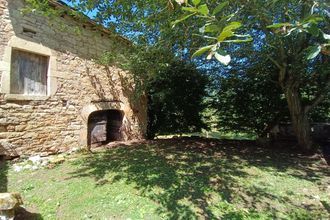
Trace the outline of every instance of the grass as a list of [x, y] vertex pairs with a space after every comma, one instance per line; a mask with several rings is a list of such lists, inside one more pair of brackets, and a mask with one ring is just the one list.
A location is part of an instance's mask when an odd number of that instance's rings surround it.
[[[256, 140], [257, 136], [255, 134], [251, 133], [231, 132], [208, 131], [203, 130], [202, 132], [189, 133], [185, 133], [180, 136], [183, 137], [191, 137], [191, 136], [217, 139], [226, 140]], [[167, 139], [175, 137], [179, 137], [178, 136], [177, 134], [170, 134], [168, 135], [158, 135], [157, 138], [162, 139]]]
[[127, 144], [92, 154], [78, 154], [70, 157], [62, 164], [50, 169], [44, 169], [33, 171], [14, 172], [11, 165], [1, 168], [0, 183], [8, 185], [0, 190], [17, 191], [22, 193], [28, 212], [39, 214], [34, 217], [41, 219], [223, 219], [329, 219], [330, 189], [330, 179], [329, 170], [319, 158], [307, 157], [277, 150], [260, 148], [251, 141], [227, 141], [183, 138], [174, 140], [160, 140], [136, 144]]

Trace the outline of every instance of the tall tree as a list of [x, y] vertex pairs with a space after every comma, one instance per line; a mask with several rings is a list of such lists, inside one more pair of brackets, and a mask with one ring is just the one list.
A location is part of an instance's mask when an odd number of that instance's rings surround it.
[[128, 62], [125, 64], [134, 75], [137, 89], [141, 89], [148, 95], [148, 130], [147, 134], [148, 138], [152, 139], [157, 135], [161, 135], [183, 133], [200, 132], [202, 128], [206, 129], [207, 125], [203, 121], [202, 113], [206, 107], [203, 100], [206, 95], [206, 88], [209, 81], [207, 76], [192, 63], [178, 58], [172, 52], [166, 48], [148, 47], [136, 47], [132, 52], [125, 57], [129, 57]]
[[[230, 2], [204, 1], [177, 1], [183, 4], [183, 11], [188, 11], [195, 16], [204, 21], [204, 26], [198, 30], [206, 35], [205, 39], [211, 44], [198, 50], [194, 55], [200, 55], [207, 52], [209, 59], [214, 57], [224, 64], [228, 65], [231, 57], [223, 50], [227, 44], [247, 41], [236, 39], [247, 36], [237, 34], [233, 31], [240, 29], [241, 23], [236, 21], [238, 20], [242, 22], [246, 31], [252, 34], [257, 33], [258, 38], [257, 41], [259, 45], [255, 45], [256, 51], [262, 48], [268, 48], [269, 53], [266, 56], [277, 70], [277, 82], [286, 98], [294, 130], [299, 144], [303, 150], [308, 151], [312, 150], [313, 143], [311, 137], [308, 115], [315, 106], [319, 105], [325, 98], [329, 96], [330, 78], [329, 49], [330, 44], [329, 25], [329, 5], [324, 1], [310, 1], [286, 0], [268, 1], [256, 0], [246, 1], [239, 0]], [[224, 17], [227, 20], [233, 20], [229, 26], [223, 26]], [[197, 11], [202, 5], [206, 9], [204, 13]], [[227, 11], [222, 9], [228, 4]], [[265, 56], [265, 54], [259, 54]]]
[[200, 132], [202, 128], [206, 129], [207, 125], [202, 121], [202, 113], [206, 107], [203, 101], [206, 94], [206, 86], [208, 82], [208, 78], [199, 71], [198, 71], [194, 65], [179, 60], [175, 60], [168, 65], [163, 71], [158, 72], [154, 78], [150, 82], [147, 89], [149, 97], [149, 116], [151, 120], [149, 122], [149, 137], [161, 134], [179, 134], [195, 132]]

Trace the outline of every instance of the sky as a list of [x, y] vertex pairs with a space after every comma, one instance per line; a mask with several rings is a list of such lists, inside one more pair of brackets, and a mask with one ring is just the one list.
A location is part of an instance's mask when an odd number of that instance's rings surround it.
[[[95, 16], [97, 12], [96, 10], [92, 10], [94, 11], [90, 11], [90, 12], [86, 14], [87, 16], [93, 19]], [[74, 6], [70, 0], [60, 0], [63, 2], [72, 7]]]

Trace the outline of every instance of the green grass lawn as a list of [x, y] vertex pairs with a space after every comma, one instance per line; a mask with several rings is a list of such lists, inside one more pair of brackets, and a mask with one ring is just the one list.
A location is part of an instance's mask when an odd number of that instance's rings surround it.
[[[186, 133], [185, 133], [180, 136], [185, 137], [190, 137], [192, 136], [217, 139], [226, 140], [256, 140], [257, 136], [254, 134], [243, 133], [237, 132], [228, 132], [210, 131], [202, 131], [204, 132]], [[159, 135], [155, 138], [163, 139], [166, 139], [176, 137], [178, 137], [178, 134], [174, 134], [170, 135]]]
[[161, 140], [136, 144], [125, 145], [92, 154], [79, 154], [68, 156], [65, 162], [50, 169], [46, 168], [33, 171], [15, 172], [10, 164], [2, 165], [0, 172], [0, 191], [19, 191], [22, 195], [27, 209], [35, 218], [53, 219], [184, 219], [329, 219], [330, 205], [330, 178], [329, 169], [320, 158], [298, 156], [293, 153], [270, 149], [262, 149], [257, 147], [254, 142], [243, 141], [197, 140], [179, 139], [177, 140]]

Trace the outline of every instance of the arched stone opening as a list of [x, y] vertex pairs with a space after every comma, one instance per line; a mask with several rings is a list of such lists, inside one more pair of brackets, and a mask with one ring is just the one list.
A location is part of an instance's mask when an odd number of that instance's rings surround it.
[[[83, 122], [83, 126], [80, 133], [80, 142], [81, 146], [85, 146], [88, 150], [95, 145], [97, 146], [102, 145], [108, 143], [112, 141], [126, 141], [128, 137], [127, 136], [127, 122], [128, 124], [127, 115], [124, 106], [122, 102], [106, 102], [90, 103], [82, 108], [80, 116]], [[98, 141], [92, 138], [93, 137], [92, 133], [97, 132], [97, 129], [101, 129], [103, 137], [101, 137]], [[117, 134], [114, 134], [114, 130], [118, 131]], [[94, 140], [99, 143], [93, 144]]]
[[87, 133], [87, 140], [88, 146], [97, 146], [106, 144], [113, 141], [124, 141], [123, 126], [124, 112], [119, 110], [115, 110], [111, 109], [112, 110], [104, 110], [96, 111], [90, 114], [88, 118]]

